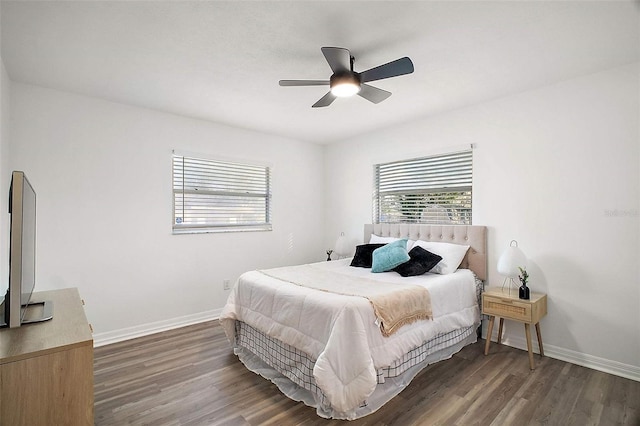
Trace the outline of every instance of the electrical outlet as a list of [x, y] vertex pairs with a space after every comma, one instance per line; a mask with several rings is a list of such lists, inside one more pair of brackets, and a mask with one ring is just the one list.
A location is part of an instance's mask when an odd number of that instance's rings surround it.
[[223, 289], [225, 290], [229, 290], [231, 289], [230, 280], [223, 280]]

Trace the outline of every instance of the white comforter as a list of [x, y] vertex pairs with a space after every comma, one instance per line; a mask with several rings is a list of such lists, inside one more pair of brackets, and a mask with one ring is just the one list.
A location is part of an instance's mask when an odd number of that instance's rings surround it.
[[470, 270], [461, 270], [449, 275], [426, 274], [421, 276], [404, 278], [395, 272], [372, 274], [369, 269], [350, 267], [350, 258], [336, 261], [314, 263], [314, 267], [330, 269], [335, 272], [393, 283], [410, 283], [426, 286], [431, 295], [433, 320], [424, 320], [404, 326], [391, 336], [385, 338], [381, 333], [369, 301], [363, 297], [341, 295], [315, 290], [281, 281], [257, 271], [247, 272], [239, 278], [222, 312], [220, 320], [230, 341], [234, 343], [235, 333], [234, 321], [240, 320], [280, 340], [305, 352], [317, 360], [313, 372], [316, 381], [336, 411], [347, 413], [356, 409], [376, 388], [376, 369], [389, 365], [405, 353], [439, 334], [471, 325], [480, 321], [475, 289], [475, 278]]

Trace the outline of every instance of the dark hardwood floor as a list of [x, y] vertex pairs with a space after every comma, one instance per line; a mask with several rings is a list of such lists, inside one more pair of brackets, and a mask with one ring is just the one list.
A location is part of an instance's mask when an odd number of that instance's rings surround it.
[[536, 370], [529, 371], [527, 352], [492, 343], [490, 356], [483, 356], [483, 341], [470, 345], [450, 359], [430, 366], [417, 376], [405, 390], [375, 413], [353, 422], [322, 419], [316, 415], [314, 409], [288, 399], [270, 382], [245, 369], [234, 354], [217, 320], [102, 347], [95, 348], [95, 425], [106, 425], [390, 425], [627, 425], [640, 426], [640, 383], [546, 357], [536, 356]]

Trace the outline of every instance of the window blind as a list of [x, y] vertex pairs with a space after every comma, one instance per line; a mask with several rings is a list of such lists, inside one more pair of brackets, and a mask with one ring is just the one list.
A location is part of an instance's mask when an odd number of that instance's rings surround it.
[[437, 224], [472, 224], [472, 150], [374, 165], [374, 188], [373, 217], [374, 223], [414, 223]]
[[190, 157], [173, 154], [173, 165], [174, 220], [173, 225], [174, 233], [193, 232], [271, 230], [271, 185], [270, 168], [265, 166]]

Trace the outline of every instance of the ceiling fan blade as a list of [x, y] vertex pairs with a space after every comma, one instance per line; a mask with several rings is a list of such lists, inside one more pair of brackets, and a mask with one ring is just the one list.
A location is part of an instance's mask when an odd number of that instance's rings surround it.
[[351, 71], [351, 56], [349, 50], [344, 48], [330, 47], [322, 47], [321, 49], [329, 65], [334, 73], [342, 72], [347, 71]]
[[279, 83], [280, 86], [310, 86], [329, 85], [329, 81], [327, 80], [280, 80]]
[[330, 106], [329, 105], [336, 99], [336, 96], [329, 92], [325, 95], [319, 100], [314, 104], [312, 106], [313, 108]]
[[375, 104], [379, 103], [388, 98], [393, 93], [365, 84], [361, 84], [361, 88], [358, 95], [366, 99]]
[[403, 57], [403, 58], [375, 67], [361, 73], [360, 74], [361, 82], [368, 82], [403, 75], [412, 73], [414, 70], [413, 62], [407, 57]]

